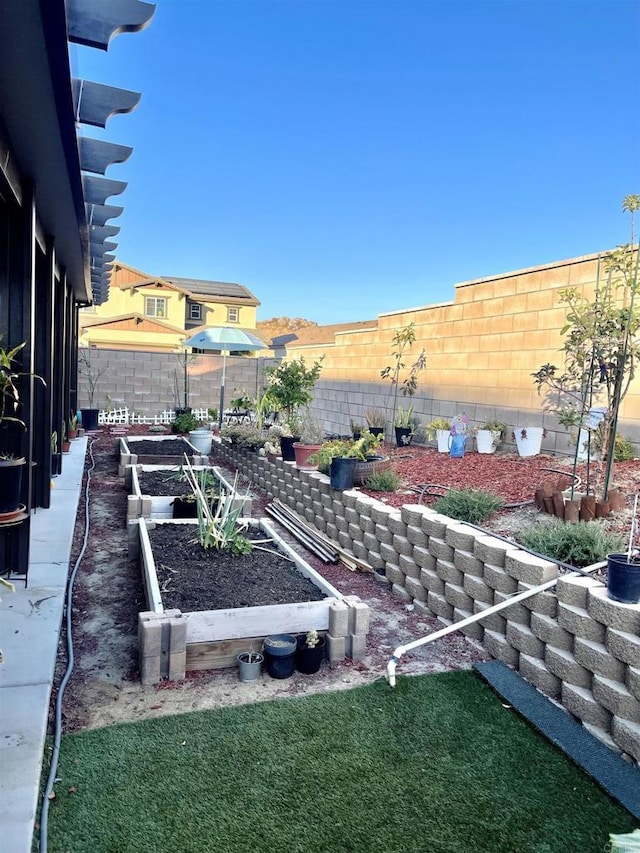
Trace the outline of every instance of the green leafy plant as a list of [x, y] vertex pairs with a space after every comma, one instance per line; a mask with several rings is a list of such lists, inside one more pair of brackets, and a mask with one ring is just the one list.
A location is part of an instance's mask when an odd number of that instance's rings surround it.
[[21, 377], [32, 376], [44, 384], [44, 380], [38, 375], [17, 370], [18, 356], [27, 343], [23, 342], [10, 350], [0, 347], [0, 424], [7, 423], [13, 423], [18, 424], [25, 428], [25, 423], [16, 415], [20, 402], [18, 383]]
[[473, 524], [477, 524], [486, 519], [501, 506], [502, 502], [496, 495], [482, 490], [474, 489], [464, 489], [460, 490], [452, 489], [434, 503], [434, 510], [455, 519], [466, 521]]
[[207, 410], [207, 414], [211, 422], [212, 421], [217, 421], [218, 417], [218, 409], [214, 407], [209, 407]]
[[268, 380], [268, 392], [270, 397], [275, 403], [277, 409], [284, 412], [285, 416], [293, 415], [299, 407], [308, 405], [312, 400], [312, 391], [321, 373], [323, 357], [315, 361], [312, 366], [308, 367], [303, 356], [301, 358], [282, 363], [275, 367], [266, 368], [266, 372]]
[[505, 423], [498, 420], [488, 420], [479, 428], [481, 429], [490, 431], [498, 435], [497, 441], [501, 442], [505, 440], [507, 431], [507, 426]]
[[[630, 461], [635, 458], [634, 448], [631, 442], [618, 432], [617, 432], [614, 443], [613, 458], [614, 462]], [[602, 437], [601, 430], [597, 429], [594, 434], [594, 444], [596, 449], [601, 452], [602, 450]]]
[[252, 409], [255, 401], [250, 397], [244, 389], [236, 389], [235, 393], [238, 395], [230, 400], [230, 406], [233, 411], [247, 411]]
[[400, 428], [411, 428], [413, 419], [414, 409], [412, 406], [406, 408], [398, 407], [395, 412], [394, 419], [394, 426]]
[[170, 425], [173, 432], [181, 434], [185, 434], [193, 430], [195, 430], [198, 425], [198, 419], [191, 413], [182, 413], [184, 414], [177, 415]]
[[228, 424], [222, 427], [221, 436], [227, 439], [232, 443], [242, 448], [255, 450], [263, 447], [268, 439], [268, 435], [264, 431], [260, 430], [253, 424]]
[[359, 439], [331, 439], [323, 443], [318, 450], [309, 457], [310, 464], [317, 464], [320, 472], [327, 473], [332, 459], [337, 457], [354, 458], [364, 462], [369, 456], [374, 455], [382, 442], [382, 436], [375, 436], [365, 430]]
[[558, 518], [539, 521], [521, 531], [519, 539], [524, 546], [538, 553], [580, 568], [602, 561], [610, 553], [617, 553], [624, 546], [623, 537], [619, 534], [607, 532], [603, 525], [595, 521], [584, 523], [562, 522]]
[[303, 411], [301, 415], [301, 422], [299, 434], [301, 443], [308, 445], [318, 445], [322, 443], [325, 435], [324, 425], [315, 417], [311, 410], [307, 407]]
[[449, 419], [441, 417], [434, 419], [425, 425], [425, 431], [426, 435], [429, 440], [434, 440], [436, 436], [436, 432], [439, 430], [444, 430], [449, 431], [451, 427], [451, 423]]
[[212, 549], [228, 551], [235, 556], [252, 552], [253, 544], [245, 535], [249, 522], [240, 518], [247, 495], [238, 500], [237, 486], [238, 482], [238, 472], [236, 472], [231, 491], [223, 500], [212, 500], [207, 496], [206, 471], [195, 472], [187, 459], [185, 474], [196, 497], [198, 525], [198, 541], [204, 550]]
[[364, 483], [365, 487], [373, 491], [380, 491], [393, 492], [397, 490], [401, 481], [400, 477], [393, 471], [388, 469], [388, 470], [377, 472], [371, 475]]
[[392, 386], [393, 402], [393, 420], [395, 424], [398, 405], [398, 394], [400, 390], [403, 396], [413, 396], [417, 389], [417, 381], [418, 373], [426, 368], [426, 352], [423, 348], [415, 362], [411, 365], [408, 372], [401, 382], [400, 377], [402, 373], [406, 368], [405, 354], [416, 341], [415, 325], [412, 321], [406, 326], [396, 331], [392, 339], [392, 363], [380, 371], [381, 378], [390, 380]]
[[385, 410], [373, 408], [367, 410], [365, 413], [365, 417], [370, 428], [371, 427], [384, 427], [386, 422], [386, 415], [384, 411]]
[[320, 638], [317, 631], [314, 629], [308, 631], [305, 638], [304, 645], [308, 648], [314, 648], [320, 642]]

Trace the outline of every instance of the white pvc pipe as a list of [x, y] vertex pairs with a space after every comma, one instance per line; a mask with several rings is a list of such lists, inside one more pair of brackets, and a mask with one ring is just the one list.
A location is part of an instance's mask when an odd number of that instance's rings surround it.
[[[387, 681], [391, 687], [395, 687], [395, 671], [401, 657], [411, 650], [434, 641], [477, 622], [512, 605], [555, 586], [559, 578], [555, 578], [536, 587], [516, 594], [510, 598], [476, 614], [454, 623], [440, 630], [405, 645], [401, 645], [397, 647], [387, 665]], [[606, 565], [606, 561], [591, 565], [582, 571], [586, 573], [592, 572]], [[560, 577], [579, 577], [580, 573], [572, 572]]]

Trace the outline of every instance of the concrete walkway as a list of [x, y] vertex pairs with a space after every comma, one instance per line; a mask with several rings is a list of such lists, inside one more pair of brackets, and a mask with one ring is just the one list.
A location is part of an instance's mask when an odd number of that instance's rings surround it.
[[50, 698], [62, 619], [73, 532], [84, 467], [87, 438], [72, 441], [70, 454], [65, 454], [62, 474], [53, 480], [51, 508], [35, 510], [32, 517], [28, 585], [23, 581], [14, 581], [15, 593], [0, 588], [0, 646], [5, 662], [0, 665], [0, 836], [2, 849], [12, 853], [30, 853], [35, 820], [39, 809], [39, 789]]

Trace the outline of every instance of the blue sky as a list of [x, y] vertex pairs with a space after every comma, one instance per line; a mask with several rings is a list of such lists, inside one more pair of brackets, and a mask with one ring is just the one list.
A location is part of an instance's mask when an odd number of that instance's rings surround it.
[[145, 32], [113, 38], [108, 53], [76, 48], [72, 57], [81, 77], [143, 92], [136, 112], [111, 118], [105, 133], [86, 127], [85, 134], [135, 146], [129, 162], [109, 169], [108, 177], [130, 181], [126, 192], [110, 202], [123, 205], [118, 259], [151, 273], [242, 282], [262, 301], [258, 319], [295, 315], [325, 324], [367, 319], [386, 311], [453, 300], [457, 282], [603, 250], [629, 240], [629, 219], [620, 209], [624, 195], [640, 192], [639, 43], [640, 3], [633, 0], [235, 0], [158, 0], [156, 15]]

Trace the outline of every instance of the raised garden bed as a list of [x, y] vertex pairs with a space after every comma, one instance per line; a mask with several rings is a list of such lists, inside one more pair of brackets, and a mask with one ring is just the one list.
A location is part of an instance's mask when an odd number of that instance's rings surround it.
[[[315, 629], [320, 632], [328, 632], [332, 618], [332, 635], [343, 654], [332, 659], [344, 659], [349, 625], [347, 603], [342, 595], [282, 540], [267, 519], [248, 520], [253, 535], [272, 540], [272, 545], [282, 556], [268, 555], [257, 549], [247, 556], [231, 557], [215, 552], [204, 555], [196, 541], [196, 523], [191, 521], [149, 521], [139, 518], [139, 550], [149, 612], [140, 615], [140, 662], [143, 681], [153, 681], [150, 671], [159, 671], [155, 641], [145, 637], [155, 624], [165, 623], [165, 652], [170, 659], [169, 674], [171, 678], [182, 677], [185, 671], [235, 666], [237, 654], [250, 649], [258, 650], [265, 636], [284, 633], [295, 634]], [[331, 616], [332, 608], [344, 613], [338, 620]], [[189, 557], [195, 552], [200, 552], [192, 565]]]
[[[155, 519], [173, 519], [173, 503], [175, 498], [186, 497], [193, 493], [187, 480], [178, 477], [180, 466], [143, 465], [128, 466], [125, 476], [125, 480], [129, 493], [127, 518], [131, 521], [140, 517]], [[249, 518], [252, 513], [252, 498], [233, 494], [233, 485], [225, 477], [219, 468], [214, 466], [195, 466], [193, 470], [197, 472], [204, 470], [211, 472], [217, 483], [217, 490], [231, 497], [234, 507], [241, 504], [242, 515]]]
[[193, 465], [208, 465], [209, 457], [201, 454], [187, 439], [178, 436], [172, 437], [165, 436], [143, 437], [128, 436], [119, 438], [119, 475], [124, 477], [127, 466], [141, 464], [172, 465], [180, 465], [183, 461], [187, 455]]

